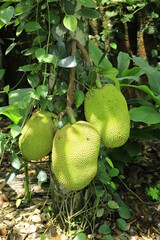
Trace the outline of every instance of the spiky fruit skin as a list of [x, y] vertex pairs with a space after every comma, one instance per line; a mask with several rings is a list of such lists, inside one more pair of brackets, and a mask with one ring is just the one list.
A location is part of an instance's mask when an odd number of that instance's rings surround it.
[[56, 115], [50, 112], [46, 111], [41, 111], [34, 113], [25, 125], [22, 130], [22, 133], [19, 139], [19, 147], [24, 158], [30, 160], [38, 160], [50, 153], [52, 149], [53, 138], [55, 133], [58, 120]]
[[84, 121], [79, 121], [71, 125], [70, 123], [66, 125], [61, 129], [57, 131], [54, 138], [52, 152], [52, 168], [55, 175], [58, 181], [65, 189], [77, 191], [82, 189], [88, 185], [95, 176], [97, 172], [97, 161], [99, 152], [100, 144], [100, 137], [96, 129], [90, 124]]
[[88, 91], [85, 97], [85, 104], [84, 102], [85, 114], [86, 120], [94, 126], [98, 131], [101, 137], [101, 140], [104, 146], [111, 148], [114, 148], [122, 146], [128, 140], [130, 132], [130, 117], [126, 101], [123, 95], [114, 85], [110, 84], [105, 84], [102, 88], [98, 89], [93, 89], [90, 91]]

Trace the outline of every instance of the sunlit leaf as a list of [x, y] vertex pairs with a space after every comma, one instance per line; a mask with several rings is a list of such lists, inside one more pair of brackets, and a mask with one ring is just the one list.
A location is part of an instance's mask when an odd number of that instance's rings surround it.
[[16, 124], [19, 124], [17, 123], [21, 120], [22, 116], [20, 114], [19, 109], [17, 105], [10, 105], [12, 106], [1, 107], [0, 110], [0, 114], [2, 114], [6, 116], [12, 121]]
[[14, 44], [13, 42], [10, 46], [9, 44], [9, 47], [6, 49], [5, 54], [6, 55], [18, 44], [14, 42]]
[[62, 59], [58, 62], [58, 66], [66, 68], [71, 68], [76, 66], [77, 64], [76, 60], [74, 56], [71, 56], [67, 57], [63, 59]]
[[11, 158], [10, 156], [10, 160], [12, 167], [18, 170], [20, 169], [21, 165], [21, 164], [18, 157], [15, 153], [12, 153]]
[[9, 6], [8, 8], [1, 9], [0, 12], [0, 19], [4, 24], [8, 24], [12, 18], [14, 14], [14, 7], [13, 6]]
[[108, 202], [108, 206], [112, 209], [118, 209], [119, 207], [119, 205], [117, 204], [118, 203], [113, 200], [111, 200]]
[[65, 27], [69, 30], [73, 32], [76, 30], [77, 26], [77, 20], [75, 16], [73, 15], [66, 15], [63, 20], [63, 23]]

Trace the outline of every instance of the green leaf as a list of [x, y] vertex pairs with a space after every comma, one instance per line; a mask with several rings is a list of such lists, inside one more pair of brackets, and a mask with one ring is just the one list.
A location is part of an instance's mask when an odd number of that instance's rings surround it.
[[108, 224], [102, 224], [98, 230], [99, 233], [102, 234], [108, 234], [112, 231], [111, 230]]
[[117, 49], [117, 43], [115, 42], [111, 42], [110, 45], [111, 48], [115, 50]]
[[12, 106], [1, 107], [0, 110], [0, 114], [2, 114], [6, 116], [12, 121], [16, 124], [18, 124], [18, 123], [21, 119], [22, 117], [19, 112], [19, 109], [17, 105], [10, 105]]
[[17, 176], [18, 172], [18, 171], [19, 170], [15, 169], [13, 170], [7, 175], [6, 180], [7, 185], [8, 184]]
[[33, 88], [37, 87], [40, 81], [40, 79], [38, 75], [36, 74], [29, 74], [27, 77], [27, 79], [29, 83]]
[[[46, 240], [46, 234], [44, 233], [42, 234], [41, 235], [41, 240]], [[49, 3], [49, 0], [48, 1]]]
[[160, 113], [156, 110], [154, 106], [139, 106], [141, 107], [133, 108], [130, 110], [130, 116], [132, 121], [137, 122], [143, 122], [149, 124], [153, 124], [160, 123]]
[[34, 22], [29, 22], [25, 24], [24, 28], [26, 32], [33, 32], [38, 30], [42, 28], [41, 27], [39, 23], [37, 22], [36, 22], [32, 21]]
[[157, 95], [160, 95], [160, 86], [159, 82], [160, 76], [160, 71], [159, 71], [155, 68], [148, 65], [148, 64], [143, 58], [139, 57], [134, 57], [133, 60], [144, 72], [145, 73], [147, 74], [149, 83], [152, 91]]
[[82, 91], [78, 89], [76, 89], [74, 97], [75, 98], [76, 108], [79, 108], [84, 101], [84, 95], [83, 91]]
[[153, 58], [158, 56], [158, 51], [155, 49], [153, 49], [151, 53]]
[[108, 206], [112, 209], [118, 209], [119, 207], [119, 205], [117, 204], [118, 203], [112, 200], [111, 199], [108, 203]]
[[121, 218], [120, 218], [118, 219], [117, 220], [117, 224], [120, 230], [121, 229], [122, 231], [126, 231], [127, 229], [127, 225], [125, 220]]
[[138, 142], [131, 141], [133, 142], [128, 141], [125, 145], [125, 148], [130, 156], [133, 157], [137, 155], [138, 155], [138, 154], [140, 151], [140, 146]]
[[116, 168], [112, 168], [109, 172], [109, 176], [112, 178], [113, 177], [115, 177], [119, 175], [119, 170]]
[[23, 89], [17, 89], [9, 92], [11, 93], [8, 94], [9, 100], [9, 105], [12, 105], [17, 103], [21, 101], [22, 101], [25, 96], [30, 96], [31, 94], [34, 90], [35, 89], [29, 88], [25, 88]]
[[13, 44], [9, 45], [10, 46], [6, 49], [5, 54], [6, 55], [18, 44], [16, 43], [11, 43]]
[[11, 158], [10, 156], [10, 160], [12, 167], [18, 170], [20, 169], [21, 165], [21, 164], [18, 157], [15, 153], [12, 153]]
[[135, 88], [140, 90], [148, 94], [149, 95], [156, 101], [156, 97], [152, 91], [145, 85], [136, 86], [136, 85], [125, 84], [121, 84], [122, 88], [124, 86]]
[[114, 240], [114, 238], [110, 235], [106, 235], [105, 238], [105, 240]]
[[37, 176], [38, 180], [42, 183], [47, 181], [47, 175], [45, 171], [44, 170], [40, 170]]
[[22, 202], [22, 199], [17, 199], [16, 202], [16, 208], [18, 208]]
[[8, 94], [10, 87], [8, 84], [7, 86], [6, 86], [3, 88], [4, 92]]
[[114, 167], [112, 160], [108, 157], [105, 158], [107, 162], [111, 168], [115, 168]]
[[21, 127], [15, 124], [16, 125], [11, 125], [11, 135], [14, 139], [15, 138], [21, 133]]
[[126, 219], [132, 218], [131, 217], [131, 215], [129, 207], [124, 205], [125, 206], [121, 206], [118, 210], [118, 212], [121, 218]]
[[58, 66], [65, 68], [71, 68], [76, 66], [77, 65], [76, 58], [74, 56], [71, 56], [67, 57], [63, 59], [62, 59], [58, 62]]
[[39, 97], [42, 96], [40, 97], [46, 98], [48, 94], [48, 87], [45, 85], [39, 85], [36, 90], [37, 93]]
[[97, 213], [97, 217], [102, 217], [104, 213], [104, 208], [100, 208], [99, 210], [98, 208], [96, 215]]
[[118, 59], [117, 57], [118, 63], [118, 70], [119, 72], [118, 77], [122, 76], [122, 73], [127, 70], [128, 70], [130, 63], [130, 57], [128, 53], [120, 52], [118, 55]]
[[1, 81], [5, 73], [5, 69], [0, 69], [0, 79]]
[[149, 187], [149, 189], [146, 189], [147, 195], [152, 197], [153, 200], [159, 200], [160, 196], [160, 192], [159, 189], [158, 189], [155, 187]]
[[89, 55], [92, 60], [97, 67], [99, 64], [99, 68], [107, 70], [106, 69], [113, 67], [112, 66], [112, 65], [110, 61], [109, 61], [107, 57], [104, 58], [100, 64], [99, 63], [100, 60], [103, 55], [103, 53], [96, 45], [91, 39], [89, 42]]
[[94, 19], [99, 18], [101, 17], [101, 13], [100, 15], [99, 11], [92, 9], [86, 8], [82, 8], [84, 9], [79, 9], [81, 10], [77, 11], [77, 15], [82, 16], [80, 17], [90, 18]]
[[14, 7], [10, 6], [7, 8], [5, 8], [0, 10], [0, 19], [4, 24], [8, 24], [12, 18], [14, 14]]
[[42, 62], [43, 60], [43, 58], [45, 54], [45, 49], [43, 48], [39, 48], [35, 51], [35, 55], [39, 62]]
[[87, 240], [87, 237], [85, 233], [78, 233], [77, 236], [72, 240]]
[[44, 54], [43, 61], [43, 62], [48, 63], [50, 63], [55, 64], [56, 60], [54, 56], [51, 54], [46, 54], [45, 56]]
[[16, 35], [17, 37], [20, 36], [20, 35], [22, 32], [24, 28], [24, 22], [22, 22], [18, 27], [16, 31]]
[[63, 20], [63, 23], [65, 27], [69, 30], [73, 32], [76, 30], [77, 26], [77, 20], [75, 16], [73, 15], [66, 15]]
[[30, 64], [22, 66], [19, 67], [18, 71], [23, 71], [24, 72], [31, 71], [35, 71], [37, 69], [37, 65], [34, 63], [35, 64]]
[[97, 7], [96, 3], [92, 0], [86, 0], [88, 1], [84, 0], [77, 0], [77, 2], [78, 2], [83, 6], [87, 8], [96, 8]]

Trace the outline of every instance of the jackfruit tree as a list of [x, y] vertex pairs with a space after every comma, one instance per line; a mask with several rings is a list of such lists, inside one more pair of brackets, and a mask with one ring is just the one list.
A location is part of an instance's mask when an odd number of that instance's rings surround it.
[[[25, 186], [26, 194], [22, 202], [27, 203], [31, 201], [31, 191], [29, 185], [29, 178], [28, 169], [33, 163], [37, 171], [39, 161], [40, 165], [46, 156], [50, 177], [50, 191], [52, 196], [54, 212], [63, 224], [71, 228], [78, 225], [80, 220], [88, 216], [86, 227], [90, 221], [94, 228], [96, 218], [103, 216], [104, 212], [108, 213], [108, 208], [115, 209], [125, 205], [117, 195], [117, 185], [112, 178], [122, 175], [125, 160], [127, 164], [138, 152], [136, 142], [142, 131], [145, 131], [144, 124], [156, 124], [160, 122], [159, 105], [160, 93], [159, 80], [159, 71], [149, 67], [143, 60], [121, 52], [117, 54], [116, 62], [109, 60], [105, 32], [98, 36], [92, 33], [89, 35], [90, 26], [104, 18], [103, 12], [108, 10], [109, 1], [90, 0], [86, 1], [80, 0], [49, 0], [45, 1], [27, 0], [5, 1], [0, 10], [0, 28], [7, 27], [9, 31], [12, 26], [15, 30], [14, 37], [8, 40], [13, 41], [6, 50], [6, 54], [10, 53], [23, 55], [25, 61], [18, 68], [19, 78], [14, 86], [5, 85], [3, 92], [8, 96], [8, 106], [0, 108], [0, 113], [9, 118], [14, 123], [9, 126], [11, 129], [9, 137], [2, 146], [3, 152], [9, 141], [12, 156], [19, 156], [20, 161], [12, 158], [13, 171], [8, 176], [9, 180], [23, 168], [25, 173]], [[148, 96], [144, 99], [130, 100], [129, 105], [125, 87], [133, 87], [143, 91]], [[140, 77], [146, 75], [149, 79], [149, 87], [133, 84], [134, 80], [137, 84]], [[47, 180], [37, 176], [39, 182], [42, 183]], [[129, 68], [133, 63], [138, 65], [131, 70]], [[146, 137], [151, 135], [146, 126]], [[111, 42], [112, 51], [116, 46]], [[0, 71], [0, 79], [5, 72]], [[137, 125], [139, 131], [134, 131]], [[132, 104], [136, 106], [130, 110]], [[156, 105], [152, 104], [151, 97]], [[17, 142], [20, 144], [17, 151]], [[82, 225], [76, 229], [81, 230]], [[156, 129], [151, 129], [152, 133]], [[75, 222], [71, 224], [73, 218]]]

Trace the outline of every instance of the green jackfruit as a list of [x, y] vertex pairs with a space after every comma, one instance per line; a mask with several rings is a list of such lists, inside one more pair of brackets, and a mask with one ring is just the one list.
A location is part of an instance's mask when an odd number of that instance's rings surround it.
[[65, 125], [62, 129], [58, 130], [57, 131], [54, 138], [52, 152], [52, 168], [55, 175], [58, 181], [65, 189], [72, 190], [80, 190], [87, 186], [95, 176], [97, 172], [97, 161], [99, 152], [100, 144], [100, 137], [96, 129], [90, 124], [86, 122], [82, 121], [78, 121], [72, 125], [70, 124]]
[[22, 134], [19, 139], [19, 147], [21, 151], [23, 157], [29, 160], [36, 160], [40, 159], [50, 153], [52, 149], [53, 138], [55, 133], [58, 120], [56, 115], [50, 112], [46, 111], [40, 111], [35, 113], [34, 113], [25, 125], [23, 129], [22, 130]]
[[104, 146], [112, 148], [118, 147], [123, 145], [128, 140], [130, 132], [130, 118], [128, 109], [126, 101], [123, 95], [114, 85], [110, 84], [105, 84], [102, 88], [98, 89], [93, 89], [90, 91], [88, 91], [85, 97], [85, 104], [84, 102], [85, 114], [86, 120], [94, 126], [98, 131], [101, 137], [101, 140]]

